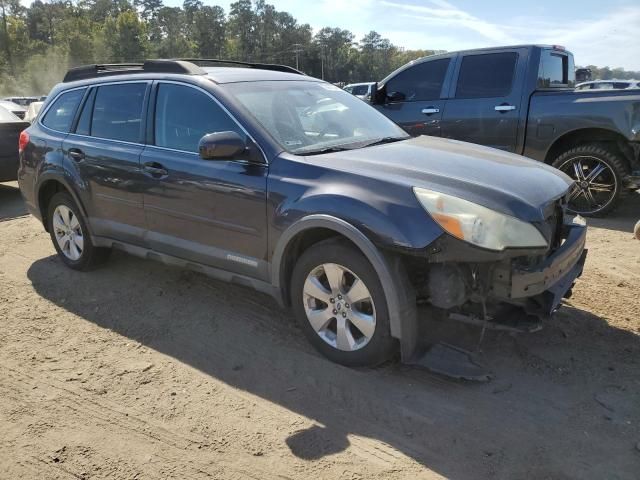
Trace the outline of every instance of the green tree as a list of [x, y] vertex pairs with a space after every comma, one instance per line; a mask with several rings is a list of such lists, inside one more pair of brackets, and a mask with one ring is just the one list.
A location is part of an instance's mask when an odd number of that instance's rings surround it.
[[119, 61], [123, 62], [140, 61], [146, 58], [146, 53], [148, 48], [145, 25], [140, 20], [135, 12], [130, 9], [121, 13], [115, 18], [108, 18], [105, 22], [104, 29], [108, 47], [111, 53], [111, 61]]

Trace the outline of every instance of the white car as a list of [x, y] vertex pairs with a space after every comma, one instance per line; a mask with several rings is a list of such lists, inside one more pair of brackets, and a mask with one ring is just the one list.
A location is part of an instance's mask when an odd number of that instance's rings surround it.
[[363, 83], [359, 83], [349, 84], [344, 87], [344, 90], [350, 93], [359, 98], [366, 100], [370, 99], [373, 92], [373, 89], [376, 83], [374, 82], [365, 82]]
[[2, 107], [6, 110], [12, 113], [20, 119], [24, 119], [27, 109], [23, 106], [10, 101], [0, 100], [0, 107]]
[[29, 122], [32, 123], [36, 118], [44, 102], [38, 101], [37, 102], [33, 102], [28, 105], [24, 120]]
[[580, 91], [583, 90], [601, 90], [624, 89], [636, 89], [640, 88], [640, 81], [636, 80], [619, 80], [614, 79], [610, 80], [597, 80], [585, 82], [576, 85], [575, 89]]

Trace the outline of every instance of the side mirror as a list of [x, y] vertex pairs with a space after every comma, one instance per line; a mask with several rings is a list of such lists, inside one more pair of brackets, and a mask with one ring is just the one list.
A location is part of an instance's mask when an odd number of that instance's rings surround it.
[[238, 133], [231, 131], [225, 131], [207, 134], [200, 139], [198, 147], [199, 155], [203, 160], [228, 160], [234, 158], [243, 153], [248, 149], [244, 139]]
[[393, 92], [389, 92], [386, 97], [387, 101], [390, 102], [399, 102], [404, 101], [406, 97], [404, 93], [395, 91]]

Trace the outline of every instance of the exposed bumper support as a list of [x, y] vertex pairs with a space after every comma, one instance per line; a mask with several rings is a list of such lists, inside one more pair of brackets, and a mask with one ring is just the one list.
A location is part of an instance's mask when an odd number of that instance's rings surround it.
[[586, 226], [574, 224], [566, 226], [569, 230], [565, 241], [559, 249], [551, 255], [541, 264], [534, 267], [514, 267], [500, 266], [494, 270], [493, 279], [493, 294], [498, 297], [510, 302], [528, 299], [533, 301], [536, 308], [528, 308], [530, 312], [545, 316], [551, 315], [571, 288], [574, 282], [582, 273], [587, 253], [585, 248], [586, 232]]

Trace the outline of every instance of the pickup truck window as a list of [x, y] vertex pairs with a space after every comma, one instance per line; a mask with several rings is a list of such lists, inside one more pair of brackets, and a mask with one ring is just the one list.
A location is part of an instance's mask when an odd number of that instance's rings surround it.
[[511, 91], [518, 54], [513, 52], [491, 54], [469, 55], [464, 57], [461, 66], [455, 94], [455, 98], [489, 98], [506, 96]]
[[387, 94], [394, 92], [401, 93], [404, 97], [404, 101], [413, 101], [432, 100], [439, 99], [450, 59], [444, 59], [423, 62], [409, 68], [401, 72], [386, 83], [386, 90]]
[[358, 85], [360, 86], [355, 86], [350, 93], [354, 95], [366, 95], [368, 94], [369, 86], [367, 85]]
[[541, 88], [548, 88], [573, 86], [575, 83], [575, 77], [573, 61], [573, 57], [569, 54], [555, 52], [547, 49], [548, 50], [542, 50], [540, 62], [538, 85]]

